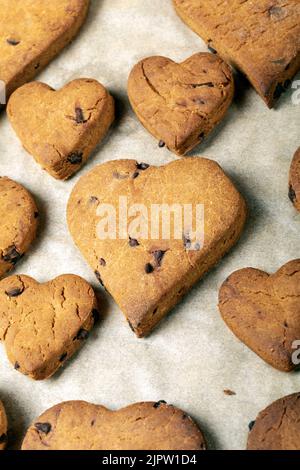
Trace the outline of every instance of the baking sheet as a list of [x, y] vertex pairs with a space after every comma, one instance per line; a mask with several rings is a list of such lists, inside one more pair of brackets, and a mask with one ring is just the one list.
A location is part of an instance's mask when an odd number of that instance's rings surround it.
[[[249, 424], [260, 410], [277, 398], [300, 390], [300, 373], [285, 374], [272, 369], [233, 336], [221, 319], [217, 307], [218, 288], [225, 278], [236, 269], [251, 266], [272, 272], [289, 260], [299, 257], [300, 217], [287, 198], [288, 173], [292, 155], [300, 144], [299, 132], [300, 106], [292, 103], [292, 90], [285, 95], [277, 109], [270, 111], [246, 82], [239, 77], [236, 99], [226, 119], [206, 142], [193, 152], [218, 161], [235, 182], [247, 200], [250, 210], [248, 224], [239, 244], [186, 298], [146, 340], [136, 339], [113, 300], [102, 292], [102, 320], [86, 344], [64, 369], [48, 381], [34, 382], [15, 371], [7, 360], [4, 347], [0, 345], [0, 393], [8, 412], [11, 431], [11, 446], [17, 447], [31, 421], [50, 406], [65, 400], [79, 399], [101, 404], [114, 409], [139, 401], [164, 399], [191, 414], [201, 426], [212, 449], [245, 449]], [[141, 58], [152, 55], [164, 55], [180, 62], [197, 51], [207, 51], [204, 42], [185, 26], [175, 14], [170, 0], [93, 0], [88, 19], [79, 36], [38, 78], [56, 88], [77, 77], [94, 77], [109, 88], [117, 100], [117, 120], [109, 135], [79, 174], [68, 182], [56, 181], [43, 171], [21, 147], [3, 112], [0, 118], [0, 174], [11, 177], [26, 186], [36, 198], [41, 214], [41, 224], [38, 238], [29, 254], [18, 266], [16, 272], [30, 275], [42, 282], [67, 272], [81, 275], [98, 288], [93, 274], [73, 244], [66, 225], [65, 211], [68, 197], [78, 178], [97, 164], [113, 159], [128, 157], [158, 165], [172, 161], [175, 157], [165, 149], [159, 149], [156, 142], [143, 128], [131, 110], [126, 95], [127, 77], [133, 65]], [[236, 391], [236, 396], [228, 396], [223, 393], [224, 388]]]

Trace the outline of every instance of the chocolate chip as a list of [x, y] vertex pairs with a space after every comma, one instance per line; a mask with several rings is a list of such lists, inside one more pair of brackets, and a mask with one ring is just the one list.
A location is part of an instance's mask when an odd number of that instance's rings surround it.
[[199, 139], [203, 140], [205, 137], [205, 133], [203, 132], [199, 135]]
[[148, 275], [149, 274], [153, 273], [154, 269], [155, 268], [151, 265], [153, 264], [147, 263], [145, 266], [145, 271]]
[[137, 163], [137, 165], [136, 165], [138, 170], [142, 170], [143, 171], [147, 170], [150, 166], [149, 164], [145, 163]]
[[91, 426], [92, 428], [95, 424], [96, 419], [95, 421], [95, 419], [91, 421]]
[[250, 431], [252, 430], [254, 426], [256, 421], [251, 421], [248, 426]]
[[14, 368], [15, 370], [19, 370], [20, 368], [20, 366], [18, 362], [15, 362]]
[[7, 442], [8, 438], [7, 439], [7, 434], [2, 434], [0, 437], [0, 444], [3, 444]]
[[83, 341], [88, 339], [89, 335], [89, 332], [88, 331], [84, 329], [80, 329], [78, 333], [75, 338], [77, 340]]
[[39, 212], [36, 211], [34, 214], [34, 217], [35, 219], [39, 217]]
[[20, 40], [18, 40], [11, 38], [9, 38], [6, 40], [9, 45], [16, 46], [20, 44]]
[[290, 185], [289, 190], [288, 196], [292, 203], [294, 203], [296, 200], [296, 194], [292, 186], [293, 185]]
[[163, 404], [167, 404], [166, 401], [162, 400], [161, 400], [157, 402], [152, 406], [156, 409], [158, 408]]
[[166, 146], [164, 145], [166, 145], [164, 141], [160, 140], [158, 146], [159, 144], [159, 148], [162, 148]]
[[92, 317], [93, 317], [95, 323], [99, 320], [100, 316], [100, 314], [98, 310], [97, 309], [93, 309], [92, 313]]
[[17, 297], [23, 293], [24, 291], [24, 287], [19, 287], [21, 288], [13, 288], [8, 291], [5, 292], [8, 297]]
[[99, 262], [101, 266], [105, 267], [106, 266], [106, 262], [105, 259], [101, 258], [100, 258]]
[[195, 104], [199, 104], [204, 105], [205, 103], [206, 102], [202, 99], [198, 97], [194, 97], [196, 98], [192, 98], [192, 100]]
[[40, 66], [40, 65], [38, 62], [36, 65], [35, 63], [34, 69], [37, 70]]
[[15, 265], [22, 257], [23, 255], [20, 254], [17, 250], [15, 246], [13, 246], [15, 245], [11, 246], [6, 250], [6, 254], [3, 256], [3, 260], [6, 262], [7, 262], [11, 263]]
[[51, 424], [49, 423], [43, 423], [37, 422], [39, 423], [35, 423], [34, 427], [35, 427], [37, 431], [45, 434], [49, 434], [52, 428]]
[[275, 89], [273, 97], [275, 98], [273, 99], [279, 99], [282, 94], [284, 93], [285, 89], [281, 83], [278, 83]]
[[103, 282], [100, 274], [99, 271], [96, 270], [95, 273], [96, 277], [102, 286], [104, 287], [104, 283]]
[[99, 199], [95, 196], [91, 196], [90, 198], [90, 202], [93, 203], [99, 202]]
[[75, 120], [77, 124], [82, 124], [87, 122], [84, 117], [83, 111], [80, 107], [76, 107], [75, 110]]
[[129, 243], [130, 247], [136, 247], [140, 245], [138, 241], [139, 240], [134, 239], [130, 237], [129, 238]]
[[66, 353], [62, 354], [62, 355], [59, 360], [61, 362], [63, 362], [67, 357], [67, 353]]
[[132, 176], [133, 179], [135, 179], [139, 176], [139, 172], [135, 172]]
[[284, 12], [282, 8], [277, 6], [275, 6], [273, 5], [268, 11], [270, 16], [274, 16], [278, 18], [283, 16]]
[[69, 155], [67, 158], [68, 162], [70, 162], [72, 164], [78, 164], [82, 163], [83, 155], [83, 153], [81, 152], [74, 152], [70, 154]]
[[153, 254], [155, 260], [158, 266], [161, 266], [162, 261], [166, 252], [166, 249], [165, 251], [161, 250], [156, 250], [158, 251], [154, 251]]

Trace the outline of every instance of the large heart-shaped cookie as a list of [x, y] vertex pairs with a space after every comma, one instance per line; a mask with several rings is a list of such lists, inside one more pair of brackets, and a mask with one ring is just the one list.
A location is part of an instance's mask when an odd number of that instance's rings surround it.
[[69, 83], [60, 90], [55, 91], [47, 85], [39, 82], [33, 82], [25, 85], [14, 92], [9, 101], [7, 109], [9, 119], [13, 127], [27, 151], [32, 154], [38, 163], [54, 177], [58, 179], [66, 179], [79, 169], [88, 158], [95, 147], [105, 136], [114, 118], [114, 100], [105, 88], [97, 80], [87, 79], [78, 79]]
[[[68, 223], [73, 239], [101, 281], [117, 302], [135, 333], [141, 337], [149, 333], [152, 329], [183, 296], [237, 241], [244, 225], [246, 212], [244, 200], [216, 162], [198, 157], [187, 157], [158, 168], [131, 160], [112, 161], [96, 167], [79, 181], [72, 192], [68, 205]], [[106, 234], [99, 231], [105, 218], [106, 208], [110, 209], [109, 217], [116, 215], [116, 233], [108, 233], [112, 238], [105, 238]], [[204, 236], [204, 240], [192, 236], [192, 231], [196, 231], [196, 223], [201, 218], [201, 209], [204, 209], [204, 224], [200, 231]], [[193, 209], [187, 224], [183, 224], [184, 205]], [[124, 217], [124, 203], [128, 210], [128, 224]], [[155, 216], [157, 209], [161, 209], [164, 218]], [[175, 210], [174, 217], [167, 217], [168, 210]], [[196, 211], [200, 207], [200, 218]]]
[[270, 108], [275, 102], [290, 83], [293, 77], [300, 68], [300, 5], [299, 0], [262, 0], [258, 1], [232, 0], [223, 1], [209, 0], [173, 0], [176, 11], [186, 24], [204, 39], [211, 49], [216, 50], [224, 59], [238, 68], [246, 75], [256, 90]]
[[7, 441], [7, 419], [4, 407], [1, 401], [0, 402], [0, 450], [2, 450], [5, 448]]
[[6, 85], [6, 94], [8, 98], [14, 90], [33, 78], [55, 56], [73, 39], [85, 19], [89, 4], [89, 0], [53, 0], [49, 1], [41, 0], [1, 0], [0, 18], [1, 30], [0, 61], [0, 79]]
[[152, 57], [141, 60], [133, 69], [128, 80], [128, 93], [131, 104], [138, 117], [146, 129], [160, 141], [160, 146], [166, 145], [169, 149], [179, 155], [183, 155], [200, 143], [223, 118], [232, 101], [234, 90], [234, 84], [231, 70], [220, 58], [207, 53], [198, 53], [179, 64], [165, 57]]
[[223, 319], [236, 336], [268, 363], [277, 369], [284, 371], [290, 371], [296, 368], [298, 363], [294, 358], [300, 345], [300, 260], [293, 260], [286, 264], [274, 274], [270, 275], [262, 271], [251, 268], [242, 269], [232, 274], [224, 283], [220, 290], [219, 299], [219, 306]]
[[48, 410], [36, 420], [29, 429], [23, 442], [22, 450], [205, 450], [205, 440], [200, 430], [190, 417], [180, 410], [161, 401], [156, 403], [146, 402], [132, 405], [117, 411], [112, 411], [106, 408], [81, 401], [74, 401], [59, 404]]
[[289, 197], [291, 201], [294, 205], [296, 209], [300, 212], [300, 147], [295, 154], [291, 164], [290, 170], [289, 181]]
[[254, 423], [249, 434], [247, 448], [249, 450], [300, 450], [300, 393], [296, 393], [284, 397], [276, 401], [260, 412]]
[[0, 177], [0, 279], [6, 273], [12, 269], [13, 267], [21, 258], [28, 249], [36, 234], [38, 213], [36, 205], [32, 197], [24, 187], [10, 179], [5, 177]]
[[40, 284], [28, 276], [22, 275], [18, 276], [12, 276], [0, 282], [0, 339], [4, 342], [7, 354], [10, 361], [18, 371], [36, 380], [41, 380], [49, 377], [70, 358], [88, 336], [89, 332], [93, 326], [97, 315], [97, 301], [92, 287], [80, 277], [73, 275], [66, 275], [58, 277], [52, 281], [44, 284]]

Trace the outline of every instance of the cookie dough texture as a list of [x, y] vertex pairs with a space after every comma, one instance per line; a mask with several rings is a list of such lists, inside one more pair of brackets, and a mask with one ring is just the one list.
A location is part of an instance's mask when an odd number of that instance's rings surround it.
[[[140, 337], [146, 336], [167, 313], [207, 271], [219, 261], [222, 257], [238, 240], [244, 225], [246, 214], [245, 202], [218, 164], [210, 160], [199, 157], [188, 157], [160, 167], [156, 167], [130, 160], [113, 161], [97, 166], [77, 183], [69, 199], [67, 216], [70, 231], [76, 244], [94, 271], [97, 277], [113, 297], [125, 315], [133, 331]], [[204, 243], [193, 245], [194, 251], [190, 250], [191, 234], [179, 214], [179, 221], [171, 215], [170, 219], [166, 218], [164, 226], [167, 227], [169, 222], [170, 232], [163, 233], [161, 229], [162, 216], [155, 217], [151, 228], [151, 215], [155, 205], [167, 204], [169, 208], [191, 204], [195, 231], [196, 207], [204, 205]], [[107, 216], [105, 203], [116, 209], [117, 217], [122, 204], [120, 197], [125, 197], [128, 209], [133, 208], [135, 204], [140, 204], [146, 212], [145, 216], [149, 222], [148, 234], [133, 235], [131, 222], [141, 215], [139, 205], [137, 214], [129, 214], [129, 224], [120, 230], [117, 227], [115, 239], [104, 238], [105, 233], [101, 233], [102, 225]], [[150, 233], [154, 227], [158, 227], [158, 232]]]
[[269, 107], [273, 106], [276, 100], [289, 85], [291, 80], [300, 68], [300, 5], [299, 0], [262, 0], [258, 1], [232, 0], [172, 0], [178, 14], [187, 25], [203, 38], [210, 47], [217, 51], [220, 56], [243, 72]]
[[138, 117], [146, 129], [156, 138], [164, 144], [172, 151], [178, 155], [184, 155], [202, 141], [224, 117], [232, 101], [234, 92], [234, 83], [231, 69], [220, 58], [207, 53], [198, 53], [181, 63], [176, 63], [166, 57], [152, 57], [141, 60], [133, 69], [128, 80], [128, 93], [131, 104]]
[[64, 275], [44, 284], [40, 284], [28, 276], [21, 275], [19, 276], [12, 276], [0, 282], [0, 340], [4, 342], [8, 358], [16, 370], [36, 380], [46, 379], [54, 374], [58, 368], [64, 364], [86, 340], [89, 332], [93, 327], [97, 312], [97, 303], [95, 294], [91, 286], [80, 277], [73, 275]]
[[300, 393], [296, 393], [282, 398], [274, 402], [259, 414], [249, 435], [247, 449], [250, 450], [300, 450]]
[[0, 400], [0, 451], [5, 449], [4, 448], [6, 447], [7, 439], [7, 419], [4, 407], [2, 402]]
[[41, 0], [1, 0], [0, 20], [1, 28], [0, 39], [1, 43], [0, 50], [0, 79], [6, 84], [6, 94], [8, 98], [14, 90], [31, 80], [41, 70], [74, 38], [85, 19], [89, 4], [89, 0], [53, 0], [49, 1]]
[[23, 186], [8, 178], [4, 177], [0, 177], [0, 278], [4, 276], [7, 272], [11, 270], [29, 248], [36, 235], [38, 216], [38, 211], [35, 203], [31, 195]]
[[22, 450], [205, 450], [205, 442], [202, 433], [190, 417], [180, 410], [163, 402], [154, 403], [148, 402], [140, 403], [129, 406], [118, 411], [112, 411], [100, 406], [80, 401], [60, 403], [47, 411], [36, 420], [29, 429], [23, 442]]
[[107, 90], [97, 80], [87, 79], [76, 79], [57, 91], [45, 84], [38, 82], [33, 82], [25, 85], [14, 92], [9, 101], [7, 108], [8, 117], [16, 133], [20, 139], [25, 149], [32, 155], [38, 163], [54, 177], [58, 179], [67, 179], [79, 169], [86, 161], [95, 147], [103, 139], [114, 119], [114, 100]]
[[289, 197], [291, 201], [294, 205], [296, 209], [300, 212], [300, 147], [295, 154], [291, 165], [289, 179]]
[[251, 268], [243, 269], [235, 272], [225, 281], [220, 290], [219, 297], [219, 307], [222, 316], [227, 325], [238, 338], [270, 365], [279, 370], [288, 372], [296, 368], [297, 361], [293, 361], [293, 353], [297, 353], [293, 345], [294, 341], [299, 341], [300, 335], [300, 259], [288, 262], [274, 274], [270, 275], [263, 271]]

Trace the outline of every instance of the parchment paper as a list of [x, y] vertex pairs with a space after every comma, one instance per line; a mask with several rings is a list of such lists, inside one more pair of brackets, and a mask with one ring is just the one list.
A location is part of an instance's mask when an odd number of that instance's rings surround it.
[[[239, 244], [186, 298], [146, 340], [136, 339], [113, 300], [102, 292], [102, 320], [80, 352], [52, 379], [42, 382], [34, 382], [14, 370], [7, 360], [3, 345], [0, 345], [0, 395], [7, 407], [11, 431], [11, 446], [17, 447], [31, 421], [49, 407], [64, 400], [79, 399], [101, 404], [114, 409], [139, 401], [164, 399], [191, 414], [202, 427], [212, 449], [245, 449], [249, 422], [255, 418], [258, 412], [277, 398], [300, 390], [300, 373], [285, 374], [272, 369], [233, 336], [221, 319], [217, 307], [219, 286], [230, 273], [243, 267], [252, 266], [272, 272], [289, 260], [299, 257], [299, 240], [300, 218], [287, 198], [288, 171], [293, 153], [300, 144], [299, 131], [300, 107], [292, 103], [292, 91], [288, 92], [275, 110], [270, 111], [244, 79], [238, 77], [237, 96], [228, 116], [208, 140], [194, 154], [204, 155], [218, 161], [235, 182], [247, 200], [250, 210], [248, 224]], [[65, 213], [68, 197], [77, 179], [97, 164], [113, 159], [128, 157], [158, 165], [172, 161], [175, 157], [166, 149], [159, 149], [157, 143], [140, 124], [130, 108], [126, 92], [127, 77], [132, 67], [140, 58], [152, 55], [164, 55], [180, 62], [195, 52], [207, 50], [202, 40], [186, 27], [176, 15], [170, 0], [93, 0], [88, 20], [77, 38], [38, 78], [56, 88], [77, 77], [94, 77], [108, 87], [117, 100], [118, 118], [108, 137], [77, 176], [68, 182], [58, 182], [41, 170], [32, 158], [23, 150], [3, 112], [0, 118], [0, 174], [9, 176], [26, 186], [35, 196], [41, 212], [41, 225], [37, 241], [15, 272], [31, 275], [42, 282], [64, 273], [80, 274], [98, 288], [93, 274], [73, 244], [67, 228]], [[236, 391], [236, 396], [228, 396], [223, 393], [224, 388]]]

